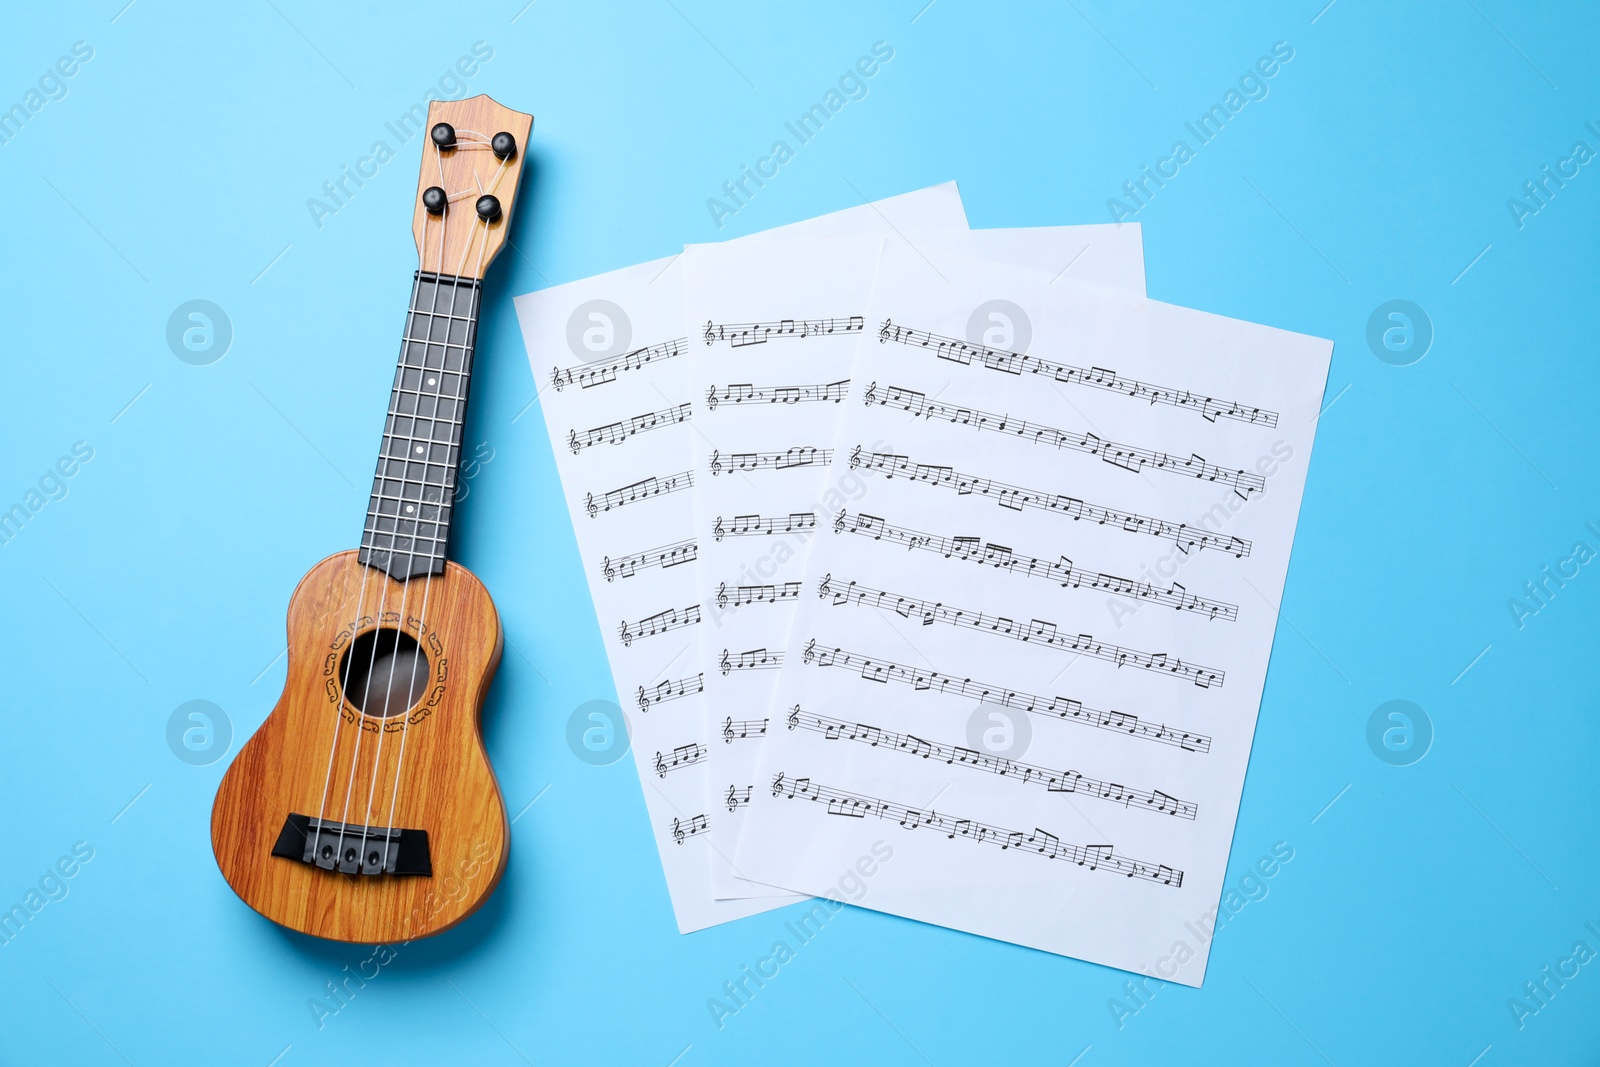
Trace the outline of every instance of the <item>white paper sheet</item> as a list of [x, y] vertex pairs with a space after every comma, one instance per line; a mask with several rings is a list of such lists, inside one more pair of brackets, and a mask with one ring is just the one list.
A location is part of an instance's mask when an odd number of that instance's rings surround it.
[[[679, 929], [684, 933], [765, 910], [782, 901], [717, 901], [710, 886], [709, 829], [718, 816], [709, 803], [705, 756], [709, 743], [700, 696], [702, 674], [695, 628], [702, 618], [694, 575], [696, 549], [691, 494], [698, 477], [692, 469], [693, 408], [684, 358], [690, 343], [683, 315], [681, 268], [675, 256], [521, 296], [514, 300], [577, 540], [615, 682], [631, 731], [631, 744]], [[966, 227], [956, 186], [949, 183], [755, 235], [836, 235]]]
[[[1329, 342], [973, 261], [930, 265], [894, 243], [885, 247], [829, 479], [853, 470], [869, 484], [865, 495], [825, 521], [813, 549], [735, 862], [749, 877], [804, 893], [840, 895], [840, 872], [876, 855], [864, 906], [1198, 986], [1210, 946], [1196, 934], [1216, 912], [1332, 346]], [[968, 317], [996, 298], [1020, 308], [1010, 343], [965, 344]]]
[[[712, 825], [713, 885], [719, 898], [784, 893], [743, 879], [731, 865], [744, 807], [753, 795], [755, 762], [800, 590], [806, 553], [820, 514], [839, 510], [863, 484], [854, 471], [842, 470], [831, 484], [824, 476], [842, 408], [883, 240], [903, 241], [937, 273], [940, 261], [969, 255], [1145, 294], [1142, 241], [1139, 226], [1093, 225], [867, 237], [772, 240], [754, 244], [688, 246], [683, 257], [685, 305], [692, 341], [688, 365], [695, 408], [695, 507], [706, 713], [713, 742], [708, 760], [714, 799], [725, 812]], [[1006, 327], [1004, 316], [972, 323], [970, 335]]]

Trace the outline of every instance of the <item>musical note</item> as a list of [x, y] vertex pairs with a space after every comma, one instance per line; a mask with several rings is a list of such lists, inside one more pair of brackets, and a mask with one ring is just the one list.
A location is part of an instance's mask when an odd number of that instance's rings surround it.
[[751, 720], [736, 720], [727, 716], [722, 728], [723, 741], [728, 744], [737, 739], [762, 738], [766, 736], [769, 719]]
[[633, 577], [639, 569], [658, 567], [666, 569], [694, 561], [697, 557], [697, 544], [693, 538], [650, 549], [612, 560], [608, 555], [602, 559], [602, 574], [609, 583], [619, 576], [623, 578]]
[[625, 646], [630, 647], [634, 640], [657, 635], [665, 632], [701, 623], [700, 605], [696, 604], [683, 609], [669, 609], [640, 620], [633, 624], [623, 621], [620, 625], [620, 636]]
[[845, 398], [850, 382], [846, 379], [829, 383], [811, 385], [758, 387], [748, 384], [732, 384], [721, 387], [710, 386], [706, 395], [706, 403], [709, 410], [716, 411], [719, 405], [770, 404], [794, 405], [804, 403], [827, 402], [840, 403]]
[[888, 341], [930, 349], [939, 358], [969, 366], [975, 358], [988, 369], [1013, 375], [1041, 374], [1063, 384], [1084, 386], [1117, 393], [1131, 398], [1193, 411], [1214, 423], [1221, 418], [1270, 427], [1278, 426], [1278, 413], [1261, 408], [1125, 378], [1103, 368], [1080, 368], [1021, 353], [992, 349], [982, 345], [895, 325], [886, 319], [879, 331], [880, 344]]
[[1144, 534], [1170, 540], [1185, 551], [1207, 549], [1229, 553], [1239, 558], [1249, 555], [1253, 546], [1249, 540], [1210, 532], [1199, 526], [1193, 526], [1088, 503], [1073, 497], [1024, 488], [956, 471], [949, 467], [913, 462], [908, 456], [881, 452], [866, 453], [858, 444], [852, 451], [849, 464], [852, 469], [882, 473], [889, 478], [903, 477], [913, 482], [952, 489], [959, 495], [973, 494], [994, 498], [999, 506], [1018, 511], [1030, 508], [1117, 528], [1130, 533]]
[[743, 585], [734, 587], [730, 590], [726, 582], [720, 583], [715, 598], [718, 608], [727, 608], [730, 604], [736, 607], [749, 604], [764, 603], [774, 603], [799, 600], [802, 582], [792, 581], [776, 585]]
[[706, 834], [709, 830], [708, 816], [701, 814], [685, 820], [676, 817], [672, 819], [669, 834], [679, 846], [688, 838]]
[[703, 762], [707, 756], [707, 748], [699, 743], [690, 743], [675, 747], [670, 755], [664, 755], [659, 751], [655, 754], [654, 765], [659, 777], [664, 778], [672, 771]]
[[590, 429], [580, 434], [575, 430], [569, 431], [568, 445], [575, 456], [585, 449], [601, 443], [619, 445], [634, 435], [654, 429], [688, 421], [692, 415], [692, 404], [687, 402]]
[[740, 788], [729, 785], [724, 802], [730, 812], [736, 812], [739, 808], [750, 805], [753, 786], [747, 786]]
[[648, 688], [642, 686], [638, 687], [637, 700], [642, 712], [648, 712], [654, 705], [704, 691], [704, 672], [695, 675], [675, 680], [665, 681]]
[[606, 512], [648, 499], [686, 490], [693, 487], [693, 476], [691, 471], [685, 471], [664, 477], [650, 477], [602, 494], [599, 498], [587, 493], [586, 510], [592, 519], [600, 512]]
[[1118, 667], [1129, 666], [1186, 680], [1201, 688], [1222, 687], [1225, 676], [1221, 670], [1186, 663], [1165, 653], [1147, 653], [1102, 642], [1087, 634], [1067, 635], [1058, 633], [1055, 623], [1034, 619], [1022, 624], [1003, 616], [993, 616], [868, 587], [853, 580], [842, 586], [826, 574], [819, 583], [819, 595], [832, 598], [834, 606], [850, 604], [886, 609], [925, 625], [942, 624], [973, 629], [1020, 641], [1113, 663]]
[[720, 542], [724, 536], [734, 537], [759, 535], [766, 536], [782, 533], [808, 533], [817, 527], [817, 517], [813, 512], [803, 512], [780, 516], [764, 517], [758, 514], [735, 516], [727, 522], [719, 515], [715, 521], [712, 535]]
[[552, 383], [560, 393], [566, 385], [575, 384], [584, 389], [614, 381], [618, 373], [642, 368], [652, 363], [682, 355], [687, 349], [689, 338], [685, 337], [651, 346], [633, 350], [568, 369], [554, 368], [552, 372]]
[[733, 671], [764, 670], [775, 670], [781, 668], [784, 657], [783, 651], [770, 652], [764, 647], [747, 651], [731, 656], [728, 649], [724, 649], [720, 658], [719, 665], [722, 674], [726, 675]]
[[1062, 842], [1057, 836], [1042, 829], [1026, 832], [956, 817], [879, 798], [838, 789], [804, 778], [790, 779], [782, 771], [773, 778], [773, 796], [822, 804], [829, 815], [894, 820], [907, 829], [934, 829], [952, 840], [958, 837], [974, 842], [996, 844], [1003, 850], [1014, 850], [1112, 873], [1180, 888], [1184, 872], [1169, 867], [1115, 855], [1110, 845], [1080, 846]]
[[1073, 699], [1057, 696], [1047, 698], [1004, 687], [886, 660], [868, 657], [839, 648], [822, 648], [813, 637], [808, 642], [802, 658], [806, 664], [827, 668], [842, 668], [856, 671], [865, 680], [880, 683], [894, 682], [910, 686], [916, 691], [954, 694], [1019, 711], [1119, 733], [1140, 740], [1163, 744], [1193, 752], [1210, 752], [1211, 738], [1204, 734], [1180, 730], [1163, 724], [1142, 722], [1136, 715], [1113, 710], [1100, 710]]
[[1078, 792], [1132, 809], [1147, 811], [1193, 821], [1197, 813], [1197, 804], [1179, 800], [1159, 790], [1130, 789], [1089, 778], [1074, 770], [1057, 770], [1019, 762], [1006, 757], [959, 746], [943, 744], [871, 725], [804, 711], [796, 704], [785, 721], [790, 730], [800, 729], [823, 735], [825, 739], [856, 742], [926, 760], [939, 760], [948, 765], [958, 765], [1012, 779], [1024, 785], [1038, 784], [1049, 792], [1066, 793]]
[[714, 477], [724, 471], [750, 471], [762, 469], [788, 469], [805, 467], [826, 466], [832, 461], [832, 450], [806, 446], [796, 446], [783, 451], [741, 453], [729, 455], [724, 461], [719, 450], [714, 450], [709, 462], [710, 471]]
[[1054, 582], [1064, 588], [1099, 590], [1138, 601], [1146, 601], [1205, 616], [1209, 620], [1237, 621], [1237, 605], [1202, 598], [1188, 592], [1177, 582], [1165, 590], [1150, 583], [1080, 569], [1064, 556], [1055, 562], [1016, 555], [1011, 548], [990, 543], [980, 544], [979, 537], [967, 536], [945, 537], [890, 525], [879, 517], [857, 514], [852, 521], [844, 510], [835, 520], [835, 530], [906, 546], [908, 550], [921, 550], [980, 564], [995, 569]]
[[920, 417], [968, 426], [978, 430], [1007, 433], [1040, 444], [1084, 453], [1136, 474], [1146, 467], [1179, 476], [1228, 485], [1241, 497], [1247, 499], [1254, 493], [1265, 492], [1265, 478], [1260, 474], [1213, 465], [1195, 454], [1183, 460], [1168, 453], [1103, 441], [1093, 433], [1078, 434], [993, 413], [930, 400], [923, 393], [890, 385], [877, 400], [879, 404]]
[[801, 339], [812, 336], [860, 333], [865, 329], [862, 315], [846, 317], [808, 320], [787, 319], [778, 321], [741, 324], [717, 324], [708, 322], [703, 332], [705, 343], [710, 345], [717, 341], [726, 341], [733, 347], [744, 347], [764, 343], [773, 339]]

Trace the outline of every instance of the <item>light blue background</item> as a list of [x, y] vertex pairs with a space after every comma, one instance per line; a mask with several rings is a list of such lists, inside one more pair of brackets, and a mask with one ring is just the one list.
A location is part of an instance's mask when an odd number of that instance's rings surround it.
[[[11, 104], [78, 39], [95, 55], [0, 151], [4, 415], [0, 425], [0, 508], [12, 504], [78, 439], [95, 455], [0, 553], [4, 675], [0, 904], [14, 903], [77, 840], [96, 855], [0, 954], [0, 1062], [97, 1064], [446, 1062], [815, 1063], [1594, 1063], [1600, 1055], [1600, 963], [1590, 963], [1519, 1029], [1506, 1002], [1598, 925], [1596, 654], [1600, 567], [1587, 567], [1519, 630], [1506, 603], [1600, 524], [1594, 316], [1600, 165], [1590, 164], [1519, 230], [1506, 201], [1600, 125], [1600, 21], [1592, 5], [1459, 0], [1188, 4], [1077, 0], [1013, 7], [952, 0], [771, 6], [692, 0], [395, 5], [268, 0], [10, 5], [0, 37], [0, 107]], [[975, 227], [1106, 221], [1106, 200], [1167, 148], [1280, 39], [1295, 57], [1142, 211], [1152, 297], [1335, 339], [1334, 360], [1230, 866], [1232, 882], [1281, 840], [1296, 856], [1219, 936], [1203, 991], [1170, 986], [1115, 1024], [1127, 974], [854, 909], [843, 912], [719, 1031], [705, 1003], [784, 933], [782, 911], [684, 938], [676, 933], [632, 767], [583, 764], [563, 740], [574, 707], [614, 696], [543, 427], [510, 296], [954, 177]], [[463, 506], [457, 556], [493, 590], [511, 643], [488, 708], [488, 743], [513, 813], [521, 808], [510, 871], [489, 906], [453, 934], [409, 947], [320, 1030], [305, 1002], [368, 953], [284, 933], [245, 909], [218, 876], [207, 844], [210, 800], [226, 762], [190, 767], [167, 748], [166, 719], [185, 700], [214, 700], [233, 720], [235, 752], [280, 691], [285, 601], [312, 562], [356, 543], [414, 256], [408, 227], [419, 149], [384, 130], [480, 39], [495, 51], [467, 87], [538, 115], [514, 240], [489, 282], [468, 444], [494, 450]], [[704, 203], [880, 39], [894, 60], [721, 231]], [[1380, 362], [1365, 342], [1368, 315], [1394, 297], [1426, 308], [1437, 334], [1427, 358], [1403, 369]], [[236, 336], [220, 363], [192, 367], [167, 350], [168, 314], [196, 297], [225, 307]], [[1423, 761], [1393, 768], [1368, 749], [1367, 718], [1391, 698], [1419, 703], [1437, 733]], [[381, 138], [399, 155], [319, 229], [305, 201]]]

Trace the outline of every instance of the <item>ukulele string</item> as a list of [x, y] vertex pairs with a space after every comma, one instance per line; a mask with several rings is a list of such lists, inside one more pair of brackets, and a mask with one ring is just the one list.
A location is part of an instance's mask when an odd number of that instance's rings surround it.
[[[357, 723], [357, 732], [351, 758], [346, 787], [346, 794], [340, 819], [341, 827], [338, 850], [342, 858], [346, 833], [345, 827], [348, 823], [350, 803], [353, 796], [364, 733], [364, 722], [368, 715], [364, 705]], [[369, 684], [375, 667], [380, 640], [376, 635], [382, 632], [388, 593], [395, 580], [385, 571], [382, 581], [382, 588], [376, 621], [375, 636], [370, 652], [366, 678]], [[391, 668], [388, 681], [392, 686], [393, 672], [393, 658], [399, 648], [398, 634], [404, 630], [404, 602], [410, 586], [406, 581], [402, 595], [401, 615], [397, 621], [396, 636], [391, 653]], [[430, 336], [437, 305], [439, 281], [435, 278], [429, 314], [429, 330]], [[358, 863], [365, 854], [369, 823], [363, 822], [363, 832], [361, 836], [361, 855], [357, 857]], [[414, 527], [408, 559], [408, 577], [410, 564], [414, 561], [417, 539]], [[435, 153], [440, 176], [443, 183], [442, 151], [435, 145]], [[381, 721], [377, 730], [379, 736], [377, 756], [381, 757], [382, 737], [385, 732]], [[442, 249], [449, 219], [445, 217], [441, 222], [441, 247]], [[398, 510], [400, 501], [396, 500], [396, 536], [403, 520]], [[403, 384], [406, 367], [402, 364], [397, 373], [397, 379]], [[391, 563], [397, 554], [392, 539], [389, 551]], [[371, 691], [364, 691], [364, 704], [370, 704]], [[375, 762], [372, 782], [376, 781], [377, 767]], [[389, 695], [386, 691], [384, 709], [386, 712]], [[380, 463], [390, 457], [380, 457]], [[335, 749], [337, 746], [337, 730], [336, 726]], [[380, 715], [379, 720], [386, 719], [386, 716]], [[369, 805], [371, 798], [371, 791], [369, 787]], [[391, 412], [390, 417], [395, 417], [395, 413]], [[418, 288], [422, 281], [418, 278]], [[424, 233], [426, 233], [426, 215]], [[413, 306], [418, 302], [414, 299]]]
[[[340, 697], [336, 707], [334, 729], [325, 776], [325, 781], [318, 807], [318, 832], [325, 821], [327, 804], [331, 789], [332, 772], [336, 761], [337, 749], [348, 699], [347, 681], [354, 666], [353, 660], [355, 640], [364, 615], [365, 597], [369, 578], [374, 568], [370, 564], [361, 566], [361, 577], [356, 614], [351, 626], [351, 647], [346, 653], [348, 667], [340, 675]], [[414, 286], [410, 308], [415, 309], [420, 288], [420, 278]], [[368, 517], [373, 523], [373, 533], [377, 533], [377, 521], [381, 516], [381, 505], [377, 515], [369, 513]], [[381, 606], [377, 622], [381, 628]], [[360, 731], [358, 719], [358, 741]]]
[[[347, 701], [347, 689], [343, 683], [349, 676], [348, 668], [341, 679], [340, 698], [336, 707], [333, 736], [326, 770], [324, 787], [318, 809], [318, 834], [326, 816], [326, 807], [331, 787], [331, 777]], [[345, 657], [353, 656], [356, 633], [364, 616], [365, 594], [371, 567], [363, 566], [356, 613], [351, 625], [351, 646]]]
[[[360, 853], [365, 857], [369, 831], [372, 826], [373, 804], [380, 775], [385, 736], [388, 732], [388, 719], [396, 671], [391, 667], [386, 681], [383, 705], [384, 716], [378, 732], [369, 779], [369, 790], [362, 822], [363, 830]], [[418, 512], [407, 560], [407, 579], [404, 584], [399, 614], [400, 618], [398, 629], [404, 631], [410, 590], [412, 585], [410, 578], [415, 559], [421, 525], [424, 520], [424, 513]], [[405, 729], [404, 723], [408, 721], [411, 707], [415, 700], [416, 671], [417, 663], [413, 659], [406, 683], [404, 713], [408, 718], [402, 722], [401, 730]], [[433, 323], [436, 317], [438, 293], [441, 283], [436, 276], [430, 302], [428, 331], [431, 337]], [[425, 214], [422, 245], [424, 250], [423, 270], [426, 270], [425, 257], [427, 245], [427, 229], [431, 217]], [[422, 619], [419, 615], [416, 637], [420, 648], [424, 645], [424, 631]], [[428, 341], [423, 341], [424, 360], [418, 375], [426, 374], [428, 370], [426, 356]], [[413, 417], [412, 434], [407, 436], [408, 444], [420, 449], [415, 440], [415, 420]], [[447, 220], [441, 220], [440, 235], [442, 249]], [[417, 508], [425, 508], [427, 502], [419, 490]], [[430, 454], [425, 457], [423, 487], [426, 487], [426, 468], [432, 458]], [[433, 440], [431, 421], [428, 447], [431, 451]], [[423, 600], [424, 612], [428, 596], [425, 590]], [[444, 360], [441, 361], [440, 375], [444, 372]], [[431, 580], [432, 572], [430, 568], [426, 579]], [[448, 346], [448, 327], [444, 340]], [[398, 655], [398, 637], [394, 651]], [[435, 517], [435, 533], [438, 528], [438, 521]], [[387, 848], [383, 858], [387, 863]], [[418, 302], [414, 299], [412, 303], [415, 308]], [[408, 330], [407, 346], [410, 341]], [[422, 383], [419, 377], [419, 391]], [[424, 678], [424, 687], [428, 681]]]
[[[406, 753], [410, 721], [409, 716], [402, 725], [400, 747], [391, 794], [389, 825], [393, 825], [394, 815]], [[475, 276], [479, 283], [473, 287], [469, 314], [471, 322], [476, 322], [482, 283], [482, 267], [488, 241], [488, 220], [482, 220], [483, 240], [480, 245]], [[419, 615], [419, 635], [423, 630], [431, 589], [432, 571], [424, 581], [423, 603]], [[458, 405], [462, 405], [469, 382], [468, 369], [463, 359], [462, 373], [458, 382], [455, 398]], [[463, 406], [456, 409], [464, 440], [465, 412]], [[491, 189], [497, 188], [505, 165], [504, 160], [491, 183]], [[444, 249], [444, 242], [441, 236], [440, 249], [440, 262], [442, 267]], [[473, 235], [469, 234], [467, 250], [471, 249]], [[454, 311], [454, 301], [452, 296], [452, 315]], [[461, 263], [464, 269], [465, 252]]]
[[[408, 712], [401, 725], [400, 750], [397, 757], [396, 766], [391, 792], [391, 801], [386, 825], [393, 827], [402, 773], [404, 765], [411, 719]], [[478, 311], [479, 297], [481, 290], [482, 266], [488, 243], [488, 220], [481, 220], [483, 225], [483, 240], [480, 246], [475, 276], [479, 283], [473, 287], [468, 321], [475, 323]], [[464, 398], [469, 382], [468, 374], [470, 370], [464, 357], [453, 398], [457, 406], [452, 414], [453, 420], [458, 420], [460, 430], [464, 433], [465, 423]], [[423, 598], [418, 617], [418, 637], [420, 641], [426, 633], [426, 617], [431, 595], [432, 572], [431, 568], [424, 578]], [[446, 242], [446, 231], [448, 224], [448, 211], [441, 221], [437, 269], [442, 271]], [[471, 248], [475, 234], [469, 231], [461, 265], [455, 276], [459, 277]], [[491, 182], [491, 190], [497, 189], [507, 161], [502, 160]], [[448, 470], [457, 470], [460, 457], [460, 445], [458, 445], [455, 461]], [[450, 313], [454, 317], [455, 289], [452, 289]], [[442, 156], [436, 148], [436, 155], [442, 179]], [[437, 307], [438, 286], [436, 284], [432, 304], [433, 309]], [[379, 765], [375, 759], [373, 775], [375, 783]], [[474, 167], [473, 174], [474, 183], [481, 187]], [[371, 816], [371, 796], [369, 796], [369, 821]], [[444, 498], [441, 493], [441, 514], [444, 506]], [[452, 484], [450, 491], [453, 496], [456, 487]], [[449, 504], [453, 511], [454, 500]], [[446, 341], [448, 345], [448, 331]]]
[[[372, 768], [369, 778], [369, 793], [366, 803], [366, 811], [363, 819], [362, 854], [365, 855], [368, 829], [371, 825], [373, 802], [376, 797], [376, 787], [380, 776], [383, 745], [387, 722], [380, 728], [373, 758]], [[428, 371], [426, 355], [437, 313], [439, 291], [442, 286], [442, 270], [436, 268], [428, 312], [428, 336], [423, 345], [424, 360], [419, 372], [419, 390], [424, 383], [420, 376]], [[414, 528], [407, 560], [408, 579], [404, 584], [400, 609], [400, 629], [404, 629], [405, 615], [411, 584], [409, 579], [411, 567], [414, 563], [419, 538], [417, 537], [422, 519], [420, 513], [416, 521], [418, 526]], [[440, 217], [439, 234], [439, 267], [442, 268], [443, 252], [447, 238], [449, 219], [447, 212]], [[432, 216], [424, 214], [422, 271], [426, 272], [427, 229]], [[392, 698], [392, 690], [395, 672], [391, 669], [386, 684], [384, 711], [388, 710], [389, 702]], [[436, 164], [439, 172], [441, 185], [445, 180], [442, 162], [442, 151], [435, 145]], [[417, 636], [420, 647], [424, 641], [424, 620], [419, 616]], [[401, 725], [402, 736], [406, 732], [412, 700], [407, 699], [406, 716]], [[430, 567], [425, 578], [424, 609], [427, 601], [427, 589], [431, 583], [432, 571]], [[410, 689], [415, 677], [413, 660], [413, 673], [407, 684], [407, 696], [410, 697]], [[354, 761], [353, 757], [350, 787], [354, 786]], [[447, 354], [449, 332], [447, 326], [444, 339]], [[442, 358], [439, 373], [443, 374], [445, 362]], [[408, 436], [408, 443], [415, 445], [414, 437]], [[425, 503], [419, 491], [419, 504]], [[392, 828], [392, 803], [391, 806], [391, 820], [387, 825]], [[419, 301], [413, 300], [413, 308]], [[429, 448], [432, 442], [431, 428]], [[426, 484], [426, 476], [424, 472], [424, 487]], [[437, 416], [437, 407], [432, 415]], [[424, 467], [425, 473], [427, 460], [425, 458]], [[453, 315], [453, 293], [451, 311]], [[418, 282], [420, 288], [421, 281], [420, 276]], [[402, 754], [404, 744], [402, 740]]]
[[[337, 759], [337, 753], [346, 707], [349, 702], [345, 686], [341, 684], [341, 695], [335, 711], [334, 729], [318, 811], [319, 826], [326, 820], [328, 799], [331, 793], [332, 772]], [[370, 564], [363, 566], [361, 583], [359, 588], [356, 615], [352, 627], [352, 653], [354, 644], [354, 633], [365, 616], [365, 597], [369, 579], [374, 569]], [[390, 825], [392, 825], [401, 769], [403, 765], [409, 722], [409, 718], [402, 726], [401, 752], [397, 764], [394, 790], [391, 798], [390, 813]], [[347, 821], [349, 804], [354, 783], [354, 768], [359, 756], [362, 731], [357, 720], [356, 746], [352, 754], [351, 775], [347, 785], [347, 793], [341, 823]], [[431, 570], [425, 579], [423, 605], [418, 628], [419, 636], [426, 632], [424, 620], [431, 589]], [[446, 244], [448, 218], [441, 220], [437, 271], [442, 269], [444, 250]], [[375, 630], [381, 629], [389, 584], [386, 574], [375, 623]], [[374, 759], [373, 785], [375, 786], [382, 746], [383, 730], [379, 730], [378, 755]], [[369, 788], [367, 820], [364, 824], [362, 847], [365, 852], [366, 828], [370, 823], [373, 794]], [[437, 309], [438, 287], [437, 279], [429, 308], [430, 324]], [[411, 313], [421, 310], [417, 307], [421, 281], [420, 277], [413, 290]], [[442, 184], [444, 178], [441, 153], [435, 145], [436, 162]], [[488, 140], [468, 141], [461, 147], [469, 146], [479, 149], [489, 146]], [[368, 666], [368, 677], [375, 662], [378, 642], [375, 638]], [[490, 185], [497, 187], [506, 163], [503, 159]], [[471, 190], [465, 190], [452, 197], [447, 197], [447, 204], [471, 195]], [[408, 595], [403, 594], [401, 609], [402, 623]], [[410, 558], [414, 560], [417, 539], [413, 537]], [[475, 131], [461, 131], [482, 139], [484, 135]], [[424, 249], [426, 250], [426, 230], [428, 218], [424, 219]], [[487, 223], [485, 223], [484, 249], [487, 244]], [[387, 684], [392, 688], [393, 676], [392, 670]], [[475, 292], [473, 300], [473, 308], [476, 312], [477, 297]], [[342, 853], [344, 835], [341, 831], [340, 848]], [[386, 692], [385, 701], [386, 705], [390, 695]], [[483, 253], [481, 249], [479, 260], [481, 265]], [[474, 168], [474, 182], [478, 182]], [[409, 582], [405, 593], [409, 593]], [[456, 398], [459, 403], [459, 389]], [[472, 243], [469, 238], [468, 249]], [[363, 719], [366, 713], [362, 710]]]

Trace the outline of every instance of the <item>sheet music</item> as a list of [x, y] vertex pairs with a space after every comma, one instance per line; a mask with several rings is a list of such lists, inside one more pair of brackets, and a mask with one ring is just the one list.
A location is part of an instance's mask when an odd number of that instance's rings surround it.
[[[695, 514], [700, 546], [698, 577], [705, 621], [700, 631], [710, 732], [717, 738], [708, 761], [714, 787], [726, 800], [726, 814], [711, 827], [713, 884], [719, 896], [738, 897], [782, 892], [744, 879], [730, 865], [762, 735], [735, 732], [732, 724], [769, 705], [818, 516], [844, 506], [865, 484], [855, 471], [840, 468], [832, 482], [826, 475], [858, 343], [867, 331], [865, 313], [882, 237], [773, 240], [757, 246], [693, 245], [685, 251], [685, 310], [692, 332], [688, 364], [697, 410]], [[1089, 278], [1142, 295], [1144, 290], [1142, 239], [1139, 226], [1095, 225], [896, 236], [933, 264], [963, 253], [1046, 271], [1049, 276]], [[1004, 327], [1003, 317], [979, 320], [982, 330]]]
[[[514, 301], [540, 395], [540, 402], [621, 705], [631, 729], [630, 743], [680, 931], [687, 932], [767, 909], [782, 901], [717, 901], [710, 886], [709, 835], [723, 811], [710, 796], [705, 755], [712, 744], [701, 705], [705, 673], [696, 636], [704, 617], [694, 574], [701, 543], [693, 524], [692, 494], [705, 477], [694, 469], [690, 442], [696, 418], [686, 370], [690, 339], [684, 320], [679, 256], [520, 296]], [[895, 228], [965, 229], [965, 218], [955, 186], [951, 183], [788, 226], [733, 243], [752, 248], [773, 235], [881, 233]]]
[[[886, 242], [828, 478], [854, 472], [868, 487], [860, 497], [818, 514], [819, 524], [741, 831], [735, 864], [752, 879], [821, 894], [879, 839], [893, 847], [863, 906], [1197, 986], [1205, 973], [1211, 921], [1219, 900], [1332, 344], [1325, 341], [971, 260], [931, 266], [897, 242]], [[1029, 326], [1009, 343], [971, 343], [964, 330], [973, 308], [999, 297], [1013, 302]]]

